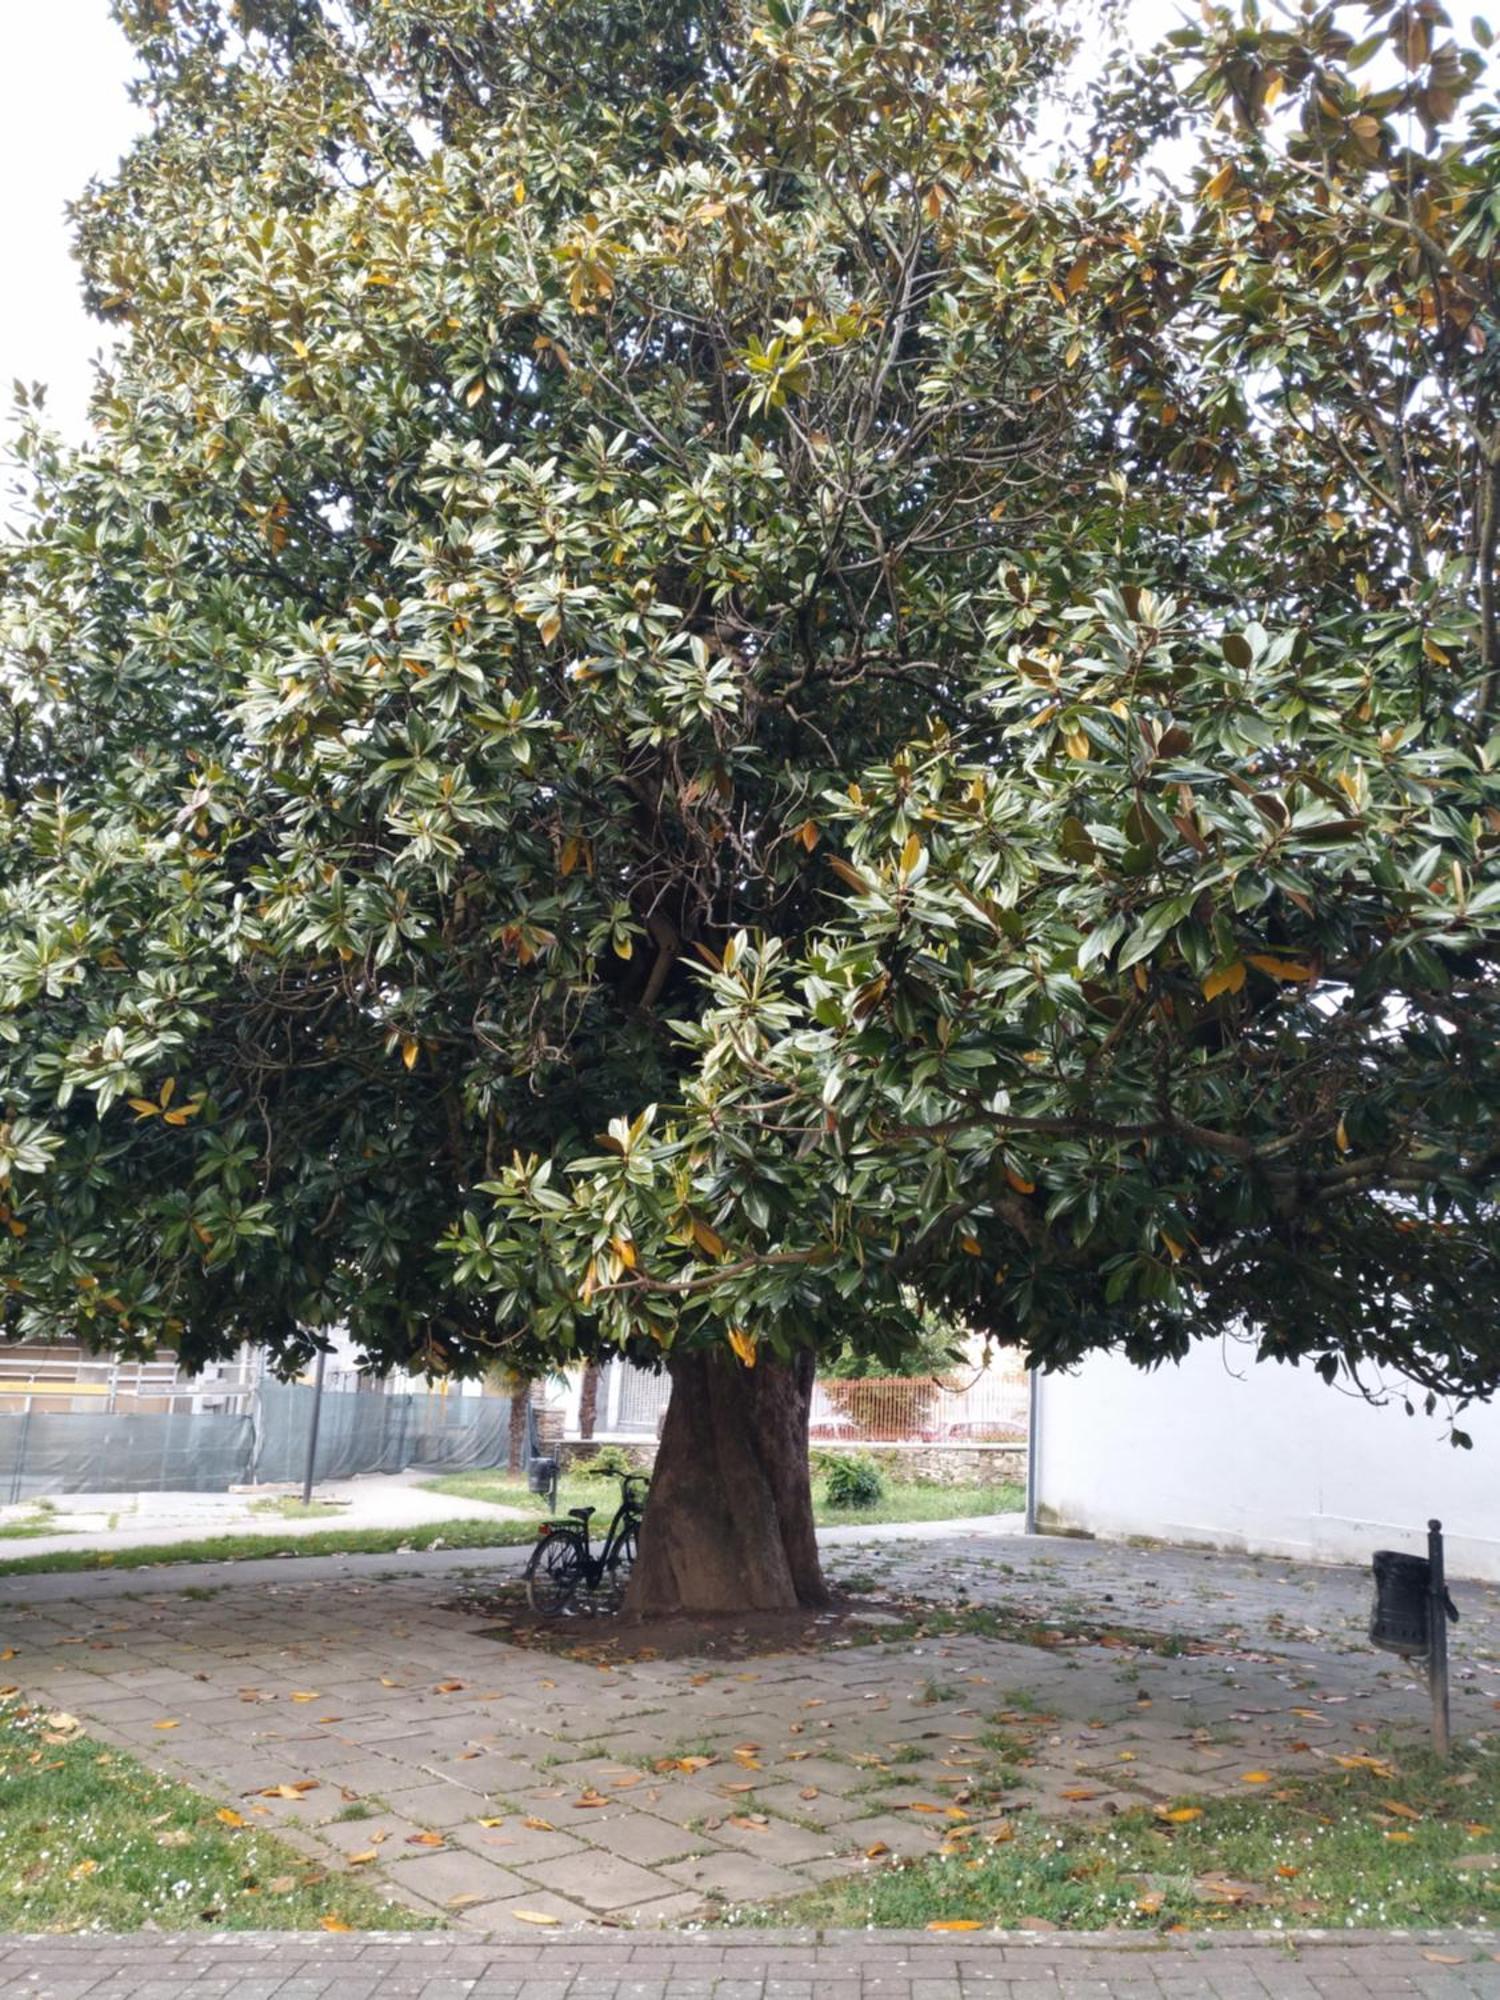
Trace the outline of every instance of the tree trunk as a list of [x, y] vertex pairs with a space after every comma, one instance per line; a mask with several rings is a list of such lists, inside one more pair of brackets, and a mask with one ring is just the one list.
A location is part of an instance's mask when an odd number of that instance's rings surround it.
[[726, 1352], [680, 1356], [668, 1363], [672, 1385], [635, 1566], [622, 1607], [627, 1617], [799, 1609], [828, 1602], [815, 1539], [807, 1439], [815, 1358], [808, 1352], [785, 1364], [762, 1353], [751, 1369]]
[[527, 1426], [532, 1384], [528, 1382], [519, 1382], [512, 1388], [508, 1438], [508, 1468], [511, 1474], [518, 1475], [525, 1469]]
[[587, 1441], [593, 1439], [596, 1426], [600, 1370], [596, 1364], [587, 1364], [584, 1369], [580, 1388], [579, 1430], [580, 1438]]

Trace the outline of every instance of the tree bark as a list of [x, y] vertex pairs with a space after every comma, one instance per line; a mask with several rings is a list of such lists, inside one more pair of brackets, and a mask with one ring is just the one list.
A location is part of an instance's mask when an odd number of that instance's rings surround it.
[[640, 1551], [624, 1599], [626, 1618], [813, 1608], [828, 1602], [814, 1532], [807, 1435], [815, 1360], [810, 1352], [784, 1363], [762, 1354], [751, 1369], [726, 1352], [683, 1355], [668, 1363], [672, 1386], [640, 1539]]
[[593, 1439], [596, 1425], [600, 1371], [598, 1364], [586, 1364], [583, 1372], [580, 1391], [579, 1432], [581, 1440], [589, 1441]]
[[511, 1474], [518, 1475], [525, 1469], [527, 1426], [532, 1387], [529, 1382], [518, 1382], [512, 1389], [508, 1434], [508, 1468]]

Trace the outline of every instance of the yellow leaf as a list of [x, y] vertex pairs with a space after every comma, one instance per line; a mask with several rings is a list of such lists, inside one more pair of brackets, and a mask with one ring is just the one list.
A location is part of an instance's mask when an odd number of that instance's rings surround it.
[[1411, 1821], [1420, 1821], [1423, 1816], [1419, 1811], [1402, 1802], [1391, 1800], [1386, 1800], [1381, 1802], [1385, 1810], [1404, 1820]]
[[698, 1218], [694, 1217], [691, 1223], [691, 1233], [694, 1240], [701, 1249], [710, 1256], [721, 1257], [725, 1254], [725, 1245], [722, 1239], [707, 1223]]
[[1424, 634], [1422, 641], [1422, 649], [1425, 656], [1434, 663], [1440, 665], [1446, 665], [1450, 663], [1450, 656], [1437, 642], [1428, 635]]
[[165, 1111], [169, 1105], [175, 1092], [176, 1084], [176, 1078], [169, 1078], [163, 1083], [159, 1096], [160, 1107]]
[[908, 836], [903, 846], [901, 857], [901, 868], [903, 873], [909, 875], [921, 859], [923, 851], [921, 839], [914, 830]]
[[1225, 163], [1210, 179], [1203, 189], [1203, 197], [1206, 201], [1215, 202], [1222, 200], [1234, 184], [1235, 176], [1235, 169], [1232, 163]]
[[512, 196], [514, 204], [518, 207], [525, 204], [527, 197], [527, 190], [524, 181], [518, 178], [514, 184]]
[[807, 819], [797, 830], [795, 836], [806, 851], [810, 853], [817, 845], [819, 838], [819, 831], [815, 820]]
[[401, 1051], [403, 1064], [408, 1071], [414, 1068], [420, 1052], [420, 1044], [416, 1039], [408, 1036], [402, 1038]]
[[230, 1827], [244, 1827], [247, 1823], [244, 1816], [233, 1809], [225, 1807], [216, 1811], [216, 1819], [223, 1824]]
[[444, 1845], [444, 1838], [442, 1834], [434, 1830], [428, 1829], [407, 1837], [406, 1844], [419, 1845], [427, 1847], [440, 1847]]
[[132, 1097], [127, 1100], [130, 1106], [136, 1111], [139, 1118], [154, 1117], [160, 1115], [160, 1107], [156, 1102], [136, 1097]]
[[1090, 754], [1090, 746], [1086, 734], [1081, 731], [1071, 731], [1064, 735], [1064, 746], [1070, 758], [1080, 761], [1087, 760]]
[[1241, 1773], [1241, 1781], [1248, 1784], [1257, 1785], [1271, 1782], [1272, 1774], [1265, 1771], [1258, 1770]]
[[1248, 963], [1273, 979], [1284, 982], [1298, 982], [1311, 981], [1314, 975], [1311, 966], [1305, 963], [1262, 954], [1248, 954]]
[[562, 624], [561, 614], [555, 609], [546, 613], [538, 622], [538, 632], [544, 644], [550, 645], [560, 632]]
[[633, 1241], [625, 1237], [615, 1236], [610, 1239], [612, 1248], [622, 1264], [628, 1270], [634, 1270], [637, 1265], [637, 1254]]
[[965, 1234], [960, 1239], [961, 1248], [968, 1254], [977, 1257], [983, 1255], [981, 1243], [972, 1234]]
[[561, 851], [560, 870], [564, 878], [572, 874], [577, 867], [583, 851], [583, 844], [577, 836], [570, 836], [564, 843]]
[[865, 1859], [876, 1859], [889, 1853], [888, 1845], [882, 1841], [877, 1841], [864, 1850]]
[[1173, 1262], [1179, 1262], [1186, 1253], [1186, 1246], [1178, 1242], [1164, 1231], [1161, 1231], [1161, 1239]]
[[1187, 1824], [1197, 1820], [1203, 1816], [1203, 1808], [1186, 1806], [1173, 1808], [1157, 1808], [1157, 1817], [1170, 1824]]
[[1036, 1184], [1009, 1167], [1005, 1167], [1005, 1176], [1009, 1184], [1015, 1192], [1024, 1195], [1029, 1195], [1035, 1192]]
[[1064, 1800], [1070, 1802], [1081, 1802], [1094, 1799], [1100, 1794], [1093, 1788], [1082, 1786], [1064, 1787], [1059, 1796]]
[[545, 1831], [554, 1831], [555, 1829], [551, 1823], [538, 1816], [527, 1816], [522, 1823], [528, 1830]]
[[1335, 1144], [1340, 1152], [1349, 1152], [1351, 1144], [1344, 1119], [1341, 1115], [1335, 1134]]
[[92, 1858], [88, 1858], [79, 1862], [69, 1873], [69, 1879], [76, 1882], [85, 1879], [97, 1871], [99, 1864], [97, 1860]]
[[481, 1827], [491, 1829], [496, 1828], [504, 1824], [503, 1816], [480, 1817], [478, 1823]]
[[545, 1926], [556, 1926], [562, 1920], [551, 1914], [518, 1909], [513, 1909], [508, 1913], [512, 1918], [529, 1924]]
[[983, 1920], [967, 1919], [930, 1920], [925, 1927], [928, 1932], [965, 1932], [976, 1931], [984, 1928]]
[[294, 1691], [291, 1696], [291, 1700], [295, 1703], [307, 1703], [321, 1698], [319, 1691]]
[[468, 407], [472, 408], [480, 402], [486, 393], [486, 382], [481, 376], [471, 384], [465, 395], [465, 402]]
[[1415, 1835], [1408, 1831], [1396, 1830], [1387, 1830], [1383, 1836], [1388, 1842], [1409, 1843], [1415, 1841]]
[[757, 1345], [755, 1337], [736, 1327], [730, 1329], [728, 1337], [730, 1346], [744, 1367], [748, 1369], [756, 1367]]
[[869, 893], [870, 886], [866, 878], [839, 856], [828, 856], [828, 864], [835, 874], [849, 887], [861, 894]]
[[325, 1915], [319, 1919], [320, 1928], [327, 1932], [342, 1933], [352, 1932], [354, 1927], [336, 1915]]
[[1242, 961], [1235, 961], [1232, 965], [1220, 968], [1206, 975], [1202, 982], [1202, 990], [1205, 999], [1211, 1001], [1224, 992], [1237, 993], [1244, 987], [1247, 969]]
[[159, 1731], [167, 1731], [175, 1729], [181, 1725], [177, 1719], [165, 1719], [154, 1722], [153, 1727]]

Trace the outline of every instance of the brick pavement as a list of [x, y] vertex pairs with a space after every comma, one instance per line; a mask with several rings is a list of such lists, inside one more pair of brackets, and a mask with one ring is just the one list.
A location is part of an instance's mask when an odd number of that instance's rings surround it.
[[0, 2000], [982, 2000], [1288, 2000], [1493, 2000], [1500, 1992], [1500, 1969], [1487, 1940], [1447, 1936], [1324, 1935], [1296, 1941], [1087, 1938], [1045, 1939], [1009, 1934], [957, 1941], [917, 1933], [854, 1933], [517, 1939], [367, 1933], [345, 1936], [257, 1933], [112, 1937], [0, 1937]]
[[[724, 1901], [770, 1901], [870, 1866], [869, 1847], [902, 1857], [931, 1853], [952, 1826], [1035, 1805], [1060, 1818], [1237, 1787], [1246, 1768], [1291, 1771], [1368, 1746], [1377, 1732], [1423, 1729], [1426, 1707], [1407, 1667], [1365, 1644], [1366, 1576], [1275, 1561], [968, 1533], [918, 1542], [841, 1543], [828, 1554], [836, 1579], [1043, 1621], [1120, 1623], [1170, 1636], [1176, 1656], [1117, 1642], [1044, 1648], [975, 1632], [732, 1662], [641, 1659], [608, 1665], [527, 1651], [499, 1640], [481, 1588], [515, 1571], [516, 1553], [452, 1561], [335, 1558], [0, 1582], [0, 1643], [16, 1648], [6, 1670], [29, 1694], [76, 1713], [95, 1734], [278, 1831], [326, 1865], [360, 1862], [403, 1905], [477, 1932], [524, 1931], [521, 1910], [579, 1923], [679, 1924]], [[1458, 1732], [1492, 1725], [1500, 1692], [1500, 1591], [1462, 1585], [1453, 1649]], [[1000, 1729], [1020, 1762], [993, 1799], [994, 1755], [982, 1739]], [[309, 1787], [267, 1800], [265, 1787]]]

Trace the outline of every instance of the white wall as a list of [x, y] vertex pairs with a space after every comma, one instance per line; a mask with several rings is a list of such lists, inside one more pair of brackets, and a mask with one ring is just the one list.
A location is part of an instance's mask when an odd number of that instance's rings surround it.
[[1039, 1526], [1120, 1538], [1134, 1535], [1327, 1561], [1365, 1562], [1378, 1546], [1425, 1552], [1427, 1519], [1442, 1519], [1451, 1574], [1500, 1581], [1500, 1408], [1470, 1408], [1458, 1422], [1474, 1439], [1471, 1452], [1449, 1446], [1440, 1417], [1407, 1417], [1399, 1399], [1379, 1409], [1326, 1384], [1305, 1368], [1257, 1363], [1238, 1343], [1204, 1343], [1183, 1364], [1142, 1373], [1112, 1354], [1093, 1357], [1071, 1376], [1042, 1377], [1039, 1387], [1037, 1489]]

